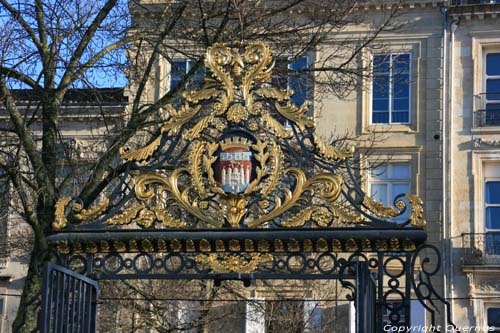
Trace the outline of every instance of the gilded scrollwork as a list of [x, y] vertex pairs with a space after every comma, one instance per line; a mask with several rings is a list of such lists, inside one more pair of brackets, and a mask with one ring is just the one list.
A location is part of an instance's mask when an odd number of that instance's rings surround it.
[[108, 207], [110, 202], [109, 198], [104, 198], [104, 199], [92, 206], [88, 209], [83, 209], [80, 204], [74, 204], [71, 210], [75, 213], [74, 216], [75, 218], [81, 221], [90, 221], [95, 219], [101, 215]]
[[262, 120], [263, 124], [269, 128], [278, 138], [289, 139], [293, 137], [293, 135], [292, 131], [288, 129], [283, 125], [276, 119], [269, 114], [265, 114], [264, 116], [263, 114]]
[[[422, 202], [417, 196], [409, 194], [392, 207], [386, 207], [360, 191], [351, 191], [351, 186], [357, 182], [351, 174], [346, 181], [347, 173], [335, 168], [342, 162], [347, 164], [354, 153], [354, 147], [337, 147], [322, 140], [314, 131], [316, 125], [313, 118], [308, 116], [309, 104], [295, 105], [292, 101], [293, 91], [273, 87], [270, 80], [274, 66], [271, 48], [263, 42], [253, 42], [247, 45], [239, 43], [214, 45], [208, 49], [204, 61], [210, 76], [201, 88], [184, 92], [175, 104], [161, 105], [168, 117], [158, 124], [160, 134], [144, 147], [133, 151], [120, 150], [121, 156], [130, 168], [122, 179], [128, 192], [118, 199], [104, 200], [86, 209], [78, 204], [79, 199], [61, 198], [55, 205], [54, 229], [64, 229], [70, 221], [75, 223], [97, 221], [113, 226], [132, 225], [142, 228], [188, 228], [199, 224], [204, 227], [256, 228], [271, 223], [284, 227], [302, 227], [306, 225], [325, 228], [343, 224], [347, 225], [374, 220], [391, 223], [391, 219], [403, 213], [411, 205], [409, 224], [420, 227], [424, 226]], [[223, 242], [215, 246], [218, 250], [226, 248]], [[221, 260], [217, 259], [214, 265], [221, 265]], [[349, 196], [355, 192], [357, 197]]]
[[314, 128], [315, 126], [314, 119], [311, 117], [305, 115], [309, 108], [308, 102], [306, 102], [298, 109], [293, 103], [289, 102], [284, 105], [279, 104], [281, 103], [276, 103], [276, 110], [284, 117], [288, 120], [294, 123], [299, 127], [300, 131], [304, 131], [307, 128]]
[[139, 162], [144, 161], [151, 157], [160, 145], [162, 137], [160, 134], [156, 139], [146, 146], [140, 149], [129, 152], [127, 152], [122, 146], [119, 150], [121, 157], [127, 161], [134, 161]]
[[308, 192], [313, 196], [316, 192], [324, 201], [334, 201], [340, 194], [342, 182], [342, 178], [338, 175], [325, 173], [314, 176], [308, 180], [305, 174], [301, 169], [295, 168], [290, 168], [283, 173], [289, 175], [295, 178], [295, 187], [293, 191], [287, 188], [282, 189], [283, 195], [283, 200], [278, 196], [274, 196], [274, 209], [268, 213], [254, 220], [247, 222], [247, 226], [254, 227], [276, 218], [296, 205], [297, 202], [304, 193]]
[[313, 138], [314, 143], [316, 146], [321, 156], [329, 160], [344, 160], [353, 156], [354, 152], [354, 147], [350, 146], [344, 150], [333, 146], [326, 143], [316, 134], [314, 134]]
[[400, 211], [395, 209], [391, 206], [384, 206], [382, 203], [367, 195], [366, 194], [363, 201], [363, 205], [365, 205], [369, 211], [380, 217], [387, 218], [391, 218], [396, 216], [400, 214]]
[[131, 223], [132, 220], [137, 216], [138, 212], [144, 208], [144, 206], [140, 205], [134, 205], [130, 207], [117, 214], [116, 214], [107, 220], [106, 223], [110, 225], [123, 225]]
[[65, 212], [66, 206], [72, 201], [72, 197], [62, 197], [56, 202], [55, 207], [55, 219], [53, 223], [52, 222], [52, 227], [55, 229], [60, 229], [64, 228], [67, 224], [67, 218]]
[[423, 216], [423, 203], [420, 197], [417, 196], [413, 194], [406, 194], [405, 196], [408, 200], [410, 204], [411, 208], [410, 217], [410, 223], [415, 226], [419, 227], [423, 227], [426, 225], [426, 221]]
[[273, 256], [270, 254], [265, 254], [255, 253], [249, 254], [250, 258], [240, 255], [230, 255], [221, 258], [218, 254], [212, 254], [214, 253], [206, 255], [201, 253], [194, 258], [199, 263], [208, 265], [213, 272], [220, 273], [227, 273], [231, 272], [240, 273], [251, 273], [255, 271], [259, 265], [273, 260]]

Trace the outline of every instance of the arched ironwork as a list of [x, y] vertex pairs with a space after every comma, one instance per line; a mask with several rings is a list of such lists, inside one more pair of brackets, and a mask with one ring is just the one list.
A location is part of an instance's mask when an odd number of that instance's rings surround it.
[[[121, 158], [126, 161], [123, 171], [105, 186], [95, 202], [87, 206], [78, 198], [63, 197], [56, 204], [52, 235], [47, 238], [70, 269], [98, 279], [149, 278], [182, 279], [239, 279], [245, 281], [256, 279], [338, 279], [358, 304], [372, 302], [379, 331], [383, 321], [382, 312], [387, 313], [391, 325], [408, 327], [411, 294], [415, 293], [433, 315], [438, 308], [433, 302], [438, 301], [447, 305], [432, 286], [431, 279], [440, 269], [428, 270], [429, 256], [419, 262], [420, 250], [426, 240], [422, 201], [415, 194], [397, 196], [393, 205], [386, 207], [365, 193], [353, 168], [354, 148], [347, 145], [335, 146], [324, 141], [315, 131], [315, 121], [309, 114], [308, 102], [296, 107], [290, 99], [293, 93], [273, 86], [271, 79], [274, 64], [270, 47], [260, 41], [247, 44], [217, 44], [207, 50], [205, 64], [210, 74], [201, 89], [186, 92], [174, 103], [164, 107], [169, 117], [159, 124], [157, 134], [142, 148], [121, 150]], [[394, 262], [401, 268], [397, 272], [387, 267]], [[408, 315], [401, 319], [402, 310]]]

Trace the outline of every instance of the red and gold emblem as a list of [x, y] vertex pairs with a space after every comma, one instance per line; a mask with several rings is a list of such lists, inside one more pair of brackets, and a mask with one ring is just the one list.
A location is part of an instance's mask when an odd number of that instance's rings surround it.
[[236, 194], [244, 192], [251, 182], [252, 172], [252, 153], [250, 149], [250, 143], [247, 139], [239, 137], [232, 137], [229, 139], [224, 140], [221, 144], [221, 150], [219, 154], [219, 168], [218, 172], [219, 180], [222, 186], [223, 191], [227, 193], [232, 193]]

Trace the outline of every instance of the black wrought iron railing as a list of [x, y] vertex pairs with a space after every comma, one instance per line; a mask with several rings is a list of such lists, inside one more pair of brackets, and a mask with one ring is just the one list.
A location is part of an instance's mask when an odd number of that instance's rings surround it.
[[462, 260], [463, 264], [496, 264], [500, 265], [500, 232], [489, 232], [487, 233], [472, 233], [462, 234], [462, 245], [464, 253], [463, 252]]
[[451, 0], [450, 3], [450, 5], [454, 6], [463, 5], [467, 5], [486, 4], [491, 4], [500, 3], [500, 0]]
[[496, 92], [494, 93], [482, 93], [478, 95], [474, 96], [474, 127], [500, 126], [500, 92]]

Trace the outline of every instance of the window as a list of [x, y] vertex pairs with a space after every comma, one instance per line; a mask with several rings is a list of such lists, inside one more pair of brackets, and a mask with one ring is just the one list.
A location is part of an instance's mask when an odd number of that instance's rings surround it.
[[484, 77], [484, 84], [485, 90], [484, 94], [485, 120], [485, 126], [500, 126], [500, 51], [494, 52], [487, 52], [485, 56]]
[[[410, 193], [410, 167], [409, 163], [391, 163], [389, 164], [383, 164], [371, 169], [370, 174], [370, 195], [385, 206], [394, 205], [394, 200], [398, 195]], [[407, 220], [409, 215], [408, 216], [408, 210], [403, 215], [393, 219], [398, 222], [403, 222]]]
[[[179, 60], [174, 60], [171, 64], [170, 89], [175, 89], [182, 80], [187, 73], [192, 69], [196, 62], [196, 61], [189, 59], [177, 59]], [[205, 74], [204, 69], [200, 69], [194, 73], [193, 77], [191, 81], [191, 86], [194, 88], [200, 88], [202, 84]]]
[[496, 163], [485, 164], [484, 195], [484, 214], [485, 218], [484, 222], [485, 240], [485, 254], [500, 254], [500, 164]]
[[292, 62], [286, 61], [281, 62], [287, 63], [288, 75], [286, 76], [277, 76], [272, 78], [272, 84], [282, 89], [293, 90], [294, 93], [291, 97], [291, 101], [297, 108], [301, 107], [304, 102], [312, 99], [312, 93], [311, 84], [312, 80], [311, 76], [311, 72], [307, 71], [310, 65], [310, 61], [308, 57], [304, 56]]
[[487, 320], [487, 324], [489, 327], [495, 329], [493, 330], [489, 330], [489, 332], [500, 332], [500, 308], [498, 307], [488, 307], [486, 310]]
[[373, 124], [408, 124], [410, 117], [410, 53], [389, 53], [391, 54], [377, 55], [373, 56], [372, 106], [372, 115], [371, 120]]

